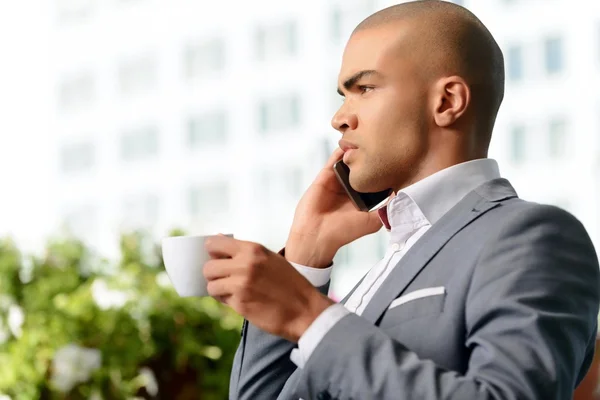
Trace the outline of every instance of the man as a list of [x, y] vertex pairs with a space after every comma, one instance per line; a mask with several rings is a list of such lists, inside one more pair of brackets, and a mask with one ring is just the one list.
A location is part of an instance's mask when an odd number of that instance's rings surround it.
[[[496, 162], [486, 158], [491, 135], [504, 90], [504, 61], [499, 47], [483, 24], [471, 12], [454, 4], [431, 0], [406, 3], [383, 10], [364, 20], [353, 33], [344, 52], [339, 82], [345, 101], [331, 123], [343, 135], [339, 146], [298, 204], [285, 250], [276, 254], [257, 244], [218, 236], [205, 244], [213, 259], [204, 267], [210, 293], [246, 317], [231, 376], [230, 399], [259, 399], [569, 399], [587, 371], [594, 352], [600, 285], [597, 256], [585, 229], [572, 215], [558, 208], [520, 200], [507, 180], [500, 178]], [[384, 225], [390, 232], [390, 246], [384, 258], [369, 271], [340, 305], [326, 297], [333, 258], [339, 247], [378, 230]], [[350, 169], [350, 184], [361, 193], [393, 188], [395, 195], [380, 212], [357, 212], [334, 176], [332, 165], [343, 156]]]

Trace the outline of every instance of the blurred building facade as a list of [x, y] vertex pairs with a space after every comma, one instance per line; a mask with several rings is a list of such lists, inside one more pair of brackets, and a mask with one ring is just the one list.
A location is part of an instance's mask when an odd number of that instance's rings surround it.
[[[295, 205], [341, 137], [330, 126], [330, 118], [342, 102], [335, 89], [344, 44], [355, 25], [369, 14], [398, 2], [370, 0], [342, 0], [294, 2], [259, 1], [248, 7], [183, 0], [168, 2], [153, 0], [57, 0], [50, 37], [55, 108], [49, 132], [53, 136], [52, 199], [57, 222], [105, 254], [116, 254], [118, 232], [145, 228], [158, 239], [176, 226], [193, 234], [231, 232], [238, 238], [260, 242], [276, 251], [285, 244]], [[596, 243], [600, 246], [600, 127], [598, 90], [600, 81], [600, 6], [572, 7], [567, 0], [456, 0], [477, 14], [490, 29], [504, 50], [507, 74], [506, 96], [496, 125], [490, 156], [499, 161], [502, 174], [511, 180], [521, 197], [564, 207], [581, 219]], [[343, 248], [335, 258], [338, 264], [333, 289], [340, 296], [386, 251], [387, 233], [382, 231]], [[542, 6], [545, 17], [537, 17]]]

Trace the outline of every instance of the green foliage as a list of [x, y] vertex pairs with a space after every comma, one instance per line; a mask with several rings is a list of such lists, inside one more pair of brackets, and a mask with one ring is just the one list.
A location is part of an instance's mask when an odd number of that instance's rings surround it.
[[221, 400], [227, 398], [229, 376], [233, 355], [240, 339], [241, 318], [228, 308], [210, 298], [181, 298], [175, 293], [165, 272], [159, 247], [149, 243], [141, 234], [129, 234], [121, 238], [121, 260], [116, 264], [95, 256], [81, 243], [73, 239], [50, 242], [43, 257], [23, 256], [10, 240], [0, 241], [0, 393], [17, 400], [44, 399], [117, 399], [152, 398], [182, 400], [189, 399]]

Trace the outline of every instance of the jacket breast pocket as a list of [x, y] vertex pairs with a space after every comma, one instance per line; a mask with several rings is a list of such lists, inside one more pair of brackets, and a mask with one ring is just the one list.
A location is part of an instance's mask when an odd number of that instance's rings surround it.
[[382, 317], [379, 326], [382, 328], [395, 326], [412, 319], [423, 317], [433, 317], [443, 312], [446, 297], [446, 293], [443, 287], [434, 288], [420, 289], [400, 296], [392, 302]]

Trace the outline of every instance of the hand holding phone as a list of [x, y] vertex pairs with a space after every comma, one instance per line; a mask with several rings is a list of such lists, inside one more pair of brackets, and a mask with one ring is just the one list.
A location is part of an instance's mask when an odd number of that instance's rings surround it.
[[[339, 248], [364, 236], [377, 232], [383, 224], [378, 214], [361, 211], [349, 195], [350, 184], [341, 183], [333, 167], [342, 158], [344, 153], [342, 149], [336, 148], [321, 170], [300, 200], [296, 208], [285, 249], [285, 258], [289, 261], [316, 268], [328, 266]], [[364, 209], [374, 209], [366, 204], [371, 205], [375, 200], [368, 194]]]
[[378, 192], [370, 193], [364, 193], [354, 190], [349, 183], [349, 175], [350, 171], [348, 166], [341, 159], [333, 165], [336, 176], [350, 198], [352, 202], [358, 210], [367, 212], [374, 211], [380, 208], [385, 204], [392, 193], [392, 189], [389, 189]]

